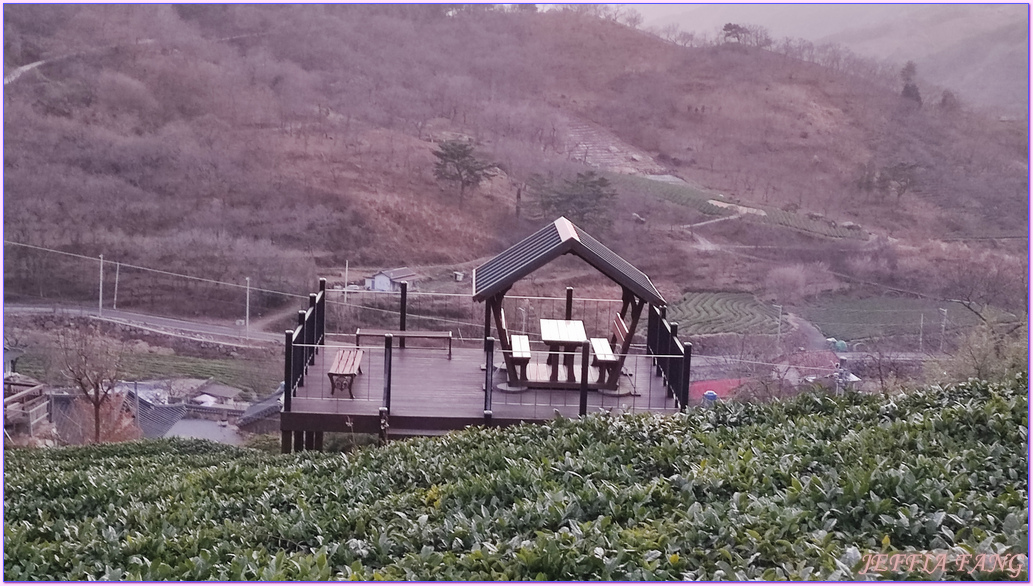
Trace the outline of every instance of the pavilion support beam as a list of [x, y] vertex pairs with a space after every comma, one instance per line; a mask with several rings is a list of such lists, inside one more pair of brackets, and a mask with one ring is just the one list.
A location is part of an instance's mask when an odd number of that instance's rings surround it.
[[492, 305], [492, 300], [489, 299], [485, 304], [484, 327], [484, 333], [483, 337], [486, 341], [491, 335]]
[[621, 355], [626, 355], [629, 350], [641, 316], [642, 310], [645, 304], [645, 299], [638, 298], [632, 301], [632, 320], [628, 327], [629, 332], [622, 345], [621, 350]]
[[[499, 346], [507, 369], [507, 378], [511, 381], [516, 381], [516, 375], [515, 366], [512, 361], [511, 344], [509, 338], [507, 326], [503, 317], [502, 306], [505, 292], [501, 292], [488, 300], [488, 304], [491, 308], [491, 312], [494, 317], [496, 328], [498, 335]], [[492, 365], [486, 365], [488, 369]]]
[[629, 307], [631, 307], [636, 298], [632, 291], [627, 288], [622, 286], [622, 307], [620, 313], [621, 318], [626, 320]]

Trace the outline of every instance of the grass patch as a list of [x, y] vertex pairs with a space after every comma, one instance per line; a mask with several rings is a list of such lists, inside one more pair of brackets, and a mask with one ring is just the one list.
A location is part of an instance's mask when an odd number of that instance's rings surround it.
[[183, 377], [196, 378], [212, 378], [217, 382], [236, 388], [252, 389], [261, 393], [274, 388], [282, 379], [282, 374], [274, 361], [259, 361], [239, 359], [209, 359], [181, 356], [167, 356], [151, 354], [130, 354], [125, 357], [125, 378], [129, 380], [139, 380], [155, 378]]

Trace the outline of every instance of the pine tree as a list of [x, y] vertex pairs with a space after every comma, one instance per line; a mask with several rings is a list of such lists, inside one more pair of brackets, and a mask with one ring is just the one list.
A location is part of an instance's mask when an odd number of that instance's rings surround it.
[[459, 141], [444, 141], [440, 146], [438, 150], [433, 153], [439, 160], [435, 163], [434, 174], [437, 179], [458, 184], [460, 202], [464, 201], [466, 188], [476, 187], [486, 178], [489, 170], [496, 166], [478, 159], [473, 154], [473, 145], [467, 142]]

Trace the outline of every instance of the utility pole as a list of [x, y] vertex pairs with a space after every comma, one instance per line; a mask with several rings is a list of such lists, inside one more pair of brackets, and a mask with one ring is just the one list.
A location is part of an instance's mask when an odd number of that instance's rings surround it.
[[923, 347], [924, 325], [924, 312], [920, 316], [920, 321], [919, 344], [919, 353], [923, 353]]
[[99, 257], [100, 261], [99, 280], [99, 287], [98, 310], [98, 317], [102, 316], [103, 283], [103, 254], [100, 254]]
[[245, 338], [249, 340], [249, 329], [250, 307], [250, 277], [246, 277], [246, 304], [245, 327]]
[[947, 318], [947, 308], [940, 308], [939, 310], [942, 314], [941, 328], [940, 349], [939, 349], [941, 354], [943, 351], [944, 342], [945, 334], [945, 330]]
[[117, 294], [119, 278], [120, 267], [120, 263], [116, 261], [116, 271], [114, 287], [113, 298], [113, 310], [117, 309]]

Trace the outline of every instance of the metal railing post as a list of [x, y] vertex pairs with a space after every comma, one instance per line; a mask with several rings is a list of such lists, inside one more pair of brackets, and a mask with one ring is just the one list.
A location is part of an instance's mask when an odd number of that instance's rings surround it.
[[[400, 322], [399, 331], [406, 331], [407, 299], [408, 282], [403, 280], [400, 284]], [[403, 335], [399, 341], [398, 347], [403, 350], [406, 346], [406, 339]]]
[[291, 412], [291, 397], [294, 386], [293, 375], [293, 357], [294, 353], [293, 346], [293, 330], [286, 330], [285, 335], [284, 370], [284, 383], [283, 412]]
[[299, 338], [297, 342], [303, 345], [299, 349], [301, 353], [301, 358], [299, 367], [299, 385], [304, 385], [304, 376], [307, 372], [307, 348], [304, 346], [307, 342], [306, 327], [306, 311], [302, 310], [299, 310], [297, 324], [301, 328]]
[[392, 382], [391, 378], [392, 372], [392, 354], [393, 338], [392, 334], [385, 334], [384, 339], [385, 355], [384, 388], [383, 406], [389, 415], [391, 402], [391, 390]]
[[315, 350], [317, 331], [316, 333], [317, 294], [311, 293], [309, 296], [309, 312], [306, 326], [306, 342], [309, 346], [307, 349], [307, 364], [311, 365], [315, 365]]
[[678, 338], [678, 322], [670, 322], [670, 338], [668, 344], [668, 349], [665, 353], [669, 355], [665, 360], [665, 371], [667, 386], [667, 394], [668, 398], [676, 398], [680, 397], [680, 381], [678, 369], [682, 366], [679, 359], [675, 357], [681, 344]]
[[325, 320], [326, 298], [327, 294], [326, 292], [327, 278], [320, 278], [319, 283], [319, 291], [317, 317], [317, 326], [318, 330], [317, 337], [317, 343], [321, 344], [325, 343]]
[[684, 412], [689, 399], [690, 377], [691, 371], [692, 345], [691, 343], [684, 343], [683, 370], [683, 376], [681, 393], [682, 395], [682, 409]]
[[583, 342], [581, 355], [582, 359], [581, 370], [580, 393], [579, 402], [579, 416], [584, 417], [587, 412], [588, 382], [589, 362], [589, 342]]
[[[654, 305], [649, 306], [647, 321], [647, 353], [655, 357], [656, 356], [657, 352], [656, 344], [657, 324], [659, 313], [658, 309]], [[655, 358], [653, 360], [655, 365]]]
[[487, 337], [485, 343], [485, 362], [486, 366], [485, 370], [484, 397], [484, 416], [486, 424], [491, 422], [492, 418], [493, 365], [494, 341], [494, 337]]

